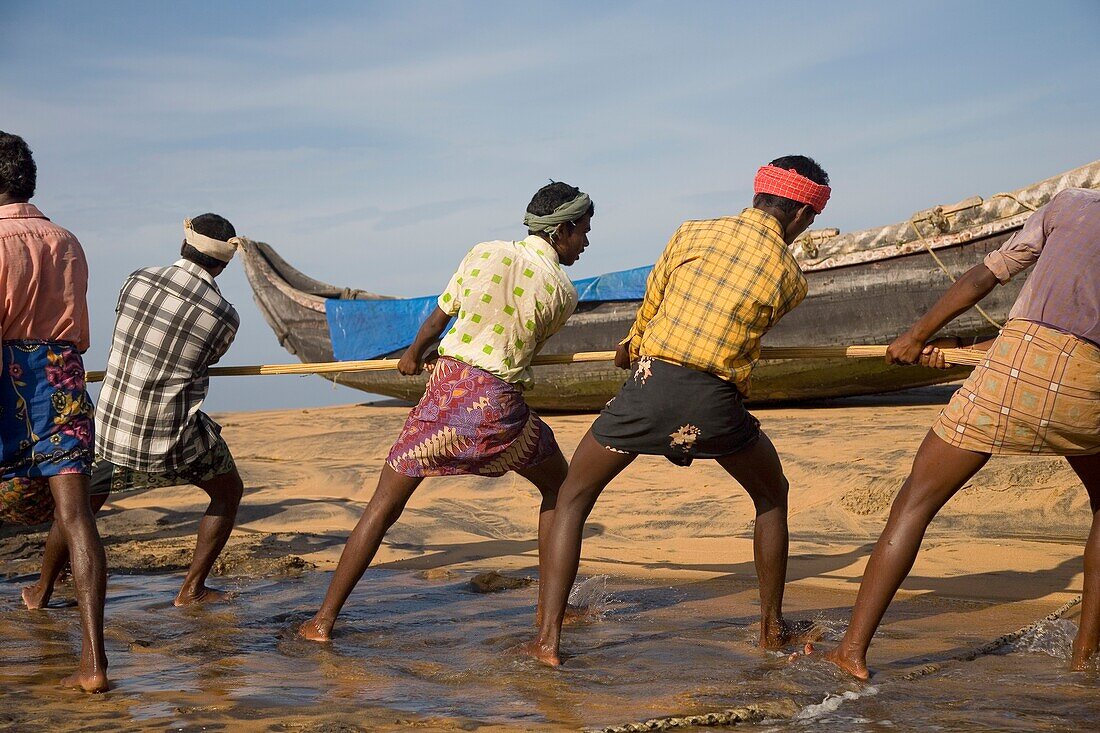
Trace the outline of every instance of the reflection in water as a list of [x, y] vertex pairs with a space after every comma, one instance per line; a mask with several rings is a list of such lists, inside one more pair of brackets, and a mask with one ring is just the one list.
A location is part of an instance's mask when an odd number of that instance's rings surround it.
[[[57, 689], [56, 681], [69, 670], [79, 644], [76, 608], [29, 613], [18, 606], [18, 584], [0, 584], [0, 728], [33, 724], [49, 730], [73, 730], [94, 724], [106, 727], [268, 730], [292, 720], [297, 729], [394, 729], [408, 726], [464, 728], [493, 724], [520, 729], [554, 729], [616, 724], [673, 714], [689, 714], [777, 700], [798, 714], [759, 726], [768, 730], [897, 730], [916, 729], [934, 715], [939, 729], [1089, 727], [1099, 712], [1096, 673], [1066, 674], [1063, 662], [1076, 627], [1069, 621], [1052, 622], [998, 654], [945, 668], [940, 674], [909, 682], [885, 678], [868, 687], [842, 678], [817, 660], [788, 660], [755, 648], [756, 590], [751, 578], [728, 578], [718, 593], [713, 581], [671, 587], [620, 583], [603, 576], [590, 579], [574, 590], [573, 601], [597, 606], [596, 621], [568, 629], [563, 650], [568, 660], [563, 670], [548, 670], [508, 652], [531, 635], [536, 587], [486, 595], [470, 592], [467, 575], [429, 581], [410, 571], [372, 570], [348, 603], [329, 646], [298, 640], [292, 630], [320, 602], [329, 576], [237, 581], [237, 598], [218, 606], [177, 609], [170, 604], [179, 579], [167, 575], [111, 577], [107, 612], [113, 693], [92, 699]], [[810, 604], [831, 639], [842, 634], [846, 603], [819, 596]], [[928, 639], [916, 639], [911, 642], [914, 655]]]

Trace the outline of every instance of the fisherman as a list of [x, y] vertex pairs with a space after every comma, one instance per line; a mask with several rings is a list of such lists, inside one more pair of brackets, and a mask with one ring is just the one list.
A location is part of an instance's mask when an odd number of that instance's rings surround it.
[[526, 653], [549, 665], [560, 665], [559, 642], [567, 599], [578, 570], [583, 526], [602, 490], [640, 454], [660, 455], [684, 467], [696, 458], [713, 458], [747, 491], [755, 506], [754, 546], [761, 601], [760, 646], [774, 650], [793, 640], [799, 632], [782, 618], [782, 602], [788, 553], [787, 506], [788, 484], [774, 446], [744, 405], [762, 337], [806, 296], [807, 281], [788, 248], [824, 208], [830, 194], [827, 173], [808, 156], [784, 156], [759, 169], [755, 178], [753, 206], [737, 216], [683, 223], [674, 234], [648, 278], [645, 296], [629, 334], [618, 347], [615, 364], [634, 372], [601, 413], [577, 448], [559, 496], [554, 526], [541, 559], [540, 606], [543, 612], [537, 638], [523, 647]]
[[182, 586], [174, 602], [176, 606], [219, 600], [225, 594], [205, 586], [211, 568], [230, 536], [243, 492], [243, 483], [219, 425], [200, 409], [209, 389], [208, 369], [226, 353], [236, 334], [240, 320], [234, 307], [223, 297], [215, 281], [232, 259], [240, 241], [231, 222], [210, 212], [185, 221], [181, 258], [171, 266], [138, 269], [125, 280], [116, 307], [116, 320], [106, 372], [97, 407], [96, 454], [113, 465], [112, 490], [194, 484], [209, 494], [209, 505], [199, 525], [196, 548]]
[[588, 195], [565, 183], [554, 182], [540, 189], [529, 203], [524, 221], [529, 235], [520, 241], [492, 241], [478, 244], [467, 254], [399, 362], [399, 371], [407, 376], [421, 373], [426, 349], [446, 330], [425, 393], [406, 422], [381, 471], [377, 488], [346, 544], [320, 610], [299, 628], [299, 635], [315, 641], [327, 641], [339, 612], [375, 555], [383, 537], [425, 477], [456, 475], [500, 476], [512, 470], [533, 483], [542, 495], [537, 531], [541, 559], [555, 511], [557, 492], [569, 468], [551, 430], [527, 405], [521, 392], [532, 384], [531, 361], [547, 340], [563, 326], [578, 304], [578, 294], [562, 267], [573, 265], [587, 246], [594, 207]]
[[926, 342], [942, 327], [1027, 268], [1034, 267], [1009, 314], [1008, 322], [993, 342], [975, 348], [988, 348], [985, 357], [946, 406], [918, 449], [911, 472], [893, 503], [889, 518], [866, 567], [849, 626], [839, 646], [825, 657], [858, 679], [869, 679], [865, 654], [889, 604], [914, 563], [927, 526], [946, 502], [984, 466], [992, 454], [1063, 455], [1086, 487], [1093, 515], [1091, 529], [1084, 551], [1084, 587], [1079, 631], [1073, 644], [1070, 666], [1079, 671], [1097, 650], [1100, 633], [1100, 192], [1067, 188], [1031, 216], [1020, 231], [966, 273], [911, 328], [888, 346], [889, 363], [944, 367], [943, 353]]
[[[64, 683], [94, 693], [109, 689], [103, 637], [103, 618], [106, 582], [105, 556], [89, 501], [89, 477], [93, 456], [93, 407], [85, 388], [85, 374], [81, 354], [89, 348], [89, 325], [87, 303], [88, 268], [83, 249], [73, 234], [49, 221], [35, 205], [28, 203], [35, 193], [37, 172], [30, 148], [21, 137], [0, 131], [0, 332], [3, 355], [0, 395], [0, 522], [39, 524], [54, 518], [48, 547], [71, 558], [82, 627], [82, 650], [78, 671]], [[34, 608], [36, 599], [24, 589], [24, 602]]]

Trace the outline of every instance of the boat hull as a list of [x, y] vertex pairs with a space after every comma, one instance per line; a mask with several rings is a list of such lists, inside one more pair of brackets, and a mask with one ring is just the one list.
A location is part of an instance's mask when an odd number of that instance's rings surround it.
[[[764, 346], [827, 346], [889, 343], [923, 314], [951, 284], [950, 278], [926, 250], [894, 257], [808, 272], [809, 293], [805, 301], [763, 338]], [[754, 370], [749, 402], [755, 404], [811, 400], [879, 393], [952, 381], [967, 375], [969, 367], [946, 370], [890, 366], [876, 359], [761, 360]], [[284, 347], [305, 362], [322, 362], [334, 359], [323, 299], [295, 288], [294, 281], [309, 280], [285, 264], [268, 245], [249, 243], [245, 250], [245, 265], [258, 305]], [[566, 411], [599, 409], [616, 393], [626, 374], [606, 362], [535, 367], [535, 385], [525, 396], [535, 409]], [[638, 306], [638, 301], [583, 304], [565, 327], [545, 344], [544, 353], [610, 350], [628, 331]], [[425, 377], [405, 377], [394, 371], [325, 375], [338, 384], [415, 403], [423, 392]], [[936, 249], [940, 262], [952, 273], [963, 273], [1011, 235], [1011, 230]], [[996, 334], [997, 327], [973, 309], [953, 321], [943, 335], [985, 339]], [[983, 309], [994, 319], [1003, 323], [1025, 279], [1019, 278], [995, 290], [982, 303]], [[359, 299], [381, 297], [357, 292]]]

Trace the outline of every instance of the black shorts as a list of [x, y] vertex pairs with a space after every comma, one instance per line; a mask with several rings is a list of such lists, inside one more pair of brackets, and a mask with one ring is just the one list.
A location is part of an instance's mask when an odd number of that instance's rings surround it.
[[761, 434], [758, 420], [745, 409], [742, 396], [733, 384], [712, 374], [643, 356], [633, 366], [633, 375], [624, 384], [616, 397], [609, 401], [592, 426], [592, 434], [599, 443], [609, 449], [621, 452], [664, 456], [677, 465], [689, 465], [694, 458], [717, 458], [742, 451], [756, 443]]

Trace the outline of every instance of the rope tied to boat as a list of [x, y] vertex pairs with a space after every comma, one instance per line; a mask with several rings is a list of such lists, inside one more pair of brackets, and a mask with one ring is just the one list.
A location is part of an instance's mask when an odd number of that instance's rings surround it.
[[[935, 262], [953, 284], [957, 279], [934, 250], [924, 234], [920, 231], [915, 218], [910, 218], [909, 225], [916, 234], [923, 247], [931, 256]], [[974, 307], [981, 316], [998, 329], [1002, 329], [1005, 325], [993, 319], [980, 305], [975, 304]]]
[[[924, 233], [920, 229], [916, 223], [920, 220], [919, 212], [909, 219], [908, 223], [922, 245], [945, 275], [954, 283], [957, 279], [934, 250]], [[928, 221], [942, 233], [947, 232], [951, 225], [942, 207], [935, 207], [927, 217]], [[1007, 192], [1001, 192], [988, 197], [987, 201], [998, 198], [1006, 198], [1013, 201], [1022, 208], [1034, 213], [1038, 207], [1023, 201], [1015, 194]], [[1003, 324], [995, 320], [979, 305], [974, 305], [975, 309], [990, 323], [999, 329], [1003, 328]], [[979, 197], [977, 205], [981, 205], [982, 201]], [[998, 218], [1004, 219], [1007, 215]]]
[[1038, 207], [1024, 202], [1019, 197], [1014, 194], [1006, 192], [990, 195], [989, 199], [1000, 198], [1008, 198], [1016, 202], [1019, 206], [1032, 212], [1036, 212]]

